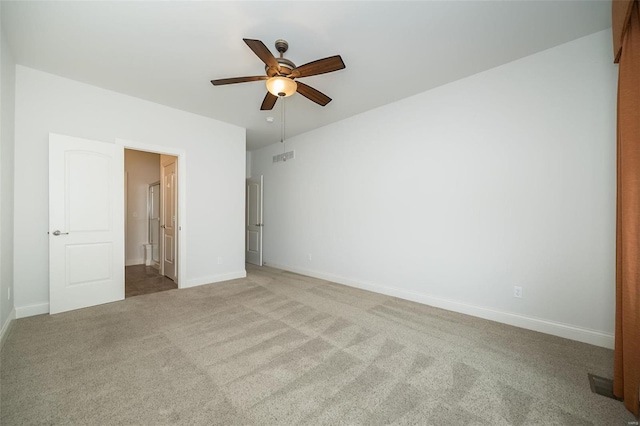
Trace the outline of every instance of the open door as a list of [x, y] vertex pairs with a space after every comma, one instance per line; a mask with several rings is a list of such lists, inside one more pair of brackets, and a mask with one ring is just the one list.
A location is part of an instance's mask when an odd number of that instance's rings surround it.
[[262, 255], [263, 219], [263, 175], [258, 178], [249, 178], [246, 182], [246, 195], [247, 199], [246, 206], [247, 210], [246, 215], [246, 262], [260, 266], [263, 264]]
[[162, 246], [162, 261], [161, 268], [162, 274], [177, 283], [177, 249], [178, 245], [177, 220], [177, 207], [178, 197], [177, 174], [177, 157], [165, 155], [161, 155], [161, 181], [162, 185], [161, 198], [161, 214]]
[[122, 146], [90, 140], [54, 134], [49, 135], [49, 249], [50, 271], [50, 314], [102, 304], [124, 299], [124, 151]]
[[161, 186], [160, 182], [149, 185], [148, 204], [149, 230], [149, 243], [151, 246], [151, 255], [150, 264], [156, 269], [160, 271], [160, 250], [161, 242], [160, 238], [161, 234], [160, 222], [161, 218], [160, 209], [161, 205], [160, 200], [160, 194]]

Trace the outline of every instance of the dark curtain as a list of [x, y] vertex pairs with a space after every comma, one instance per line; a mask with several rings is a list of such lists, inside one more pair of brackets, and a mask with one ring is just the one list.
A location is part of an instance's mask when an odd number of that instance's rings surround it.
[[616, 309], [614, 375], [613, 385], [615, 396], [624, 399], [625, 406], [638, 418], [639, 412], [640, 363], [640, 5], [637, 0], [614, 0], [612, 8], [615, 61], [619, 63], [617, 122], [617, 199], [616, 248]]

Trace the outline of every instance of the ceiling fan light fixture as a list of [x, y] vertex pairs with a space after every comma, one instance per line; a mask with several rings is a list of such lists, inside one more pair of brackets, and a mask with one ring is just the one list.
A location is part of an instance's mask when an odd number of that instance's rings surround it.
[[287, 97], [292, 95], [296, 92], [297, 88], [297, 83], [290, 78], [281, 76], [275, 76], [266, 80], [266, 86], [268, 91], [275, 96], [282, 97]]

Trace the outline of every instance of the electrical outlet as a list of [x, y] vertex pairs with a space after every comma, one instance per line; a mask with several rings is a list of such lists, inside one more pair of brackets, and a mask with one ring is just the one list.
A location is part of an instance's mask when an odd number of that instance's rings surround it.
[[518, 286], [514, 286], [513, 292], [513, 296], [516, 298], [522, 298], [522, 287]]
[[217, 264], [222, 264], [223, 262], [223, 257], [218, 257], [217, 260]]
[[312, 261], [312, 255], [310, 252], [308, 255], [308, 260], [311, 261]]

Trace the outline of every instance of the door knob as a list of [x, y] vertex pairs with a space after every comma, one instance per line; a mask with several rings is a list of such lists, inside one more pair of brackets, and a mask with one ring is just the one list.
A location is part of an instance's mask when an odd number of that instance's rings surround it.
[[159, 226], [163, 229], [164, 229], [167, 227], [164, 225]]
[[70, 233], [66, 232], [68, 233], [63, 233], [59, 230], [54, 230], [52, 234], [55, 236], [63, 235], [67, 235]]

